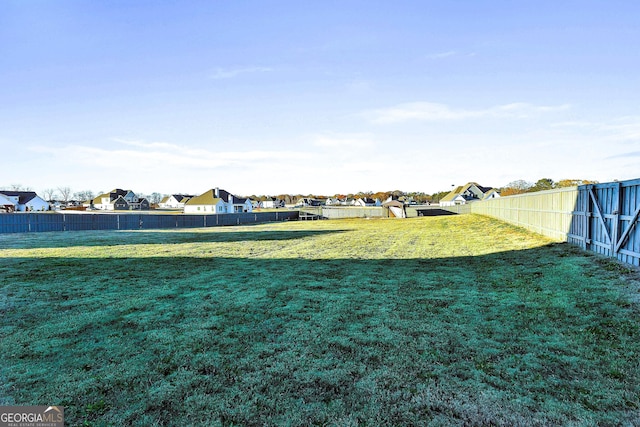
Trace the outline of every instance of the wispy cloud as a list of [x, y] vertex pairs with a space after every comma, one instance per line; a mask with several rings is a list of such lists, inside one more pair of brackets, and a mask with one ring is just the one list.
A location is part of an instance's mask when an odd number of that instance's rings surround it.
[[632, 157], [640, 157], [640, 151], [633, 151], [635, 152], [631, 152], [623, 153], [607, 157], [607, 159], [629, 158]]
[[228, 79], [236, 77], [243, 74], [260, 73], [270, 72], [274, 70], [269, 67], [241, 67], [237, 68], [226, 68], [228, 69], [221, 68], [217, 68], [210, 76], [211, 79]]
[[340, 148], [363, 149], [372, 147], [374, 144], [372, 137], [372, 135], [364, 133], [358, 133], [354, 134], [325, 134], [312, 137], [313, 145], [325, 148]]
[[426, 55], [427, 59], [440, 59], [450, 57], [457, 55], [457, 51], [449, 50], [451, 51], [440, 52]]
[[439, 52], [428, 54], [426, 55], [426, 59], [432, 60], [436, 60], [455, 57], [462, 58], [474, 57], [477, 54], [474, 52], [461, 52], [453, 50]]
[[363, 114], [370, 122], [378, 124], [390, 124], [411, 121], [447, 121], [486, 118], [526, 118], [545, 113], [567, 110], [571, 107], [567, 104], [554, 106], [538, 106], [526, 103], [513, 103], [482, 109], [456, 109], [444, 104], [427, 102], [415, 102], [402, 104], [393, 107], [368, 111]]
[[211, 168], [235, 166], [255, 167], [263, 162], [292, 161], [306, 159], [310, 157], [308, 153], [293, 151], [277, 151], [259, 150], [237, 151], [222, 151], [191, 147], [161, 142], [148, 142], [132, 140], [115, 139], [121, 146], [112, 146], [107, 148], [77, 145], [71, 145], [64, 147], [55, 147], [37, 146], [31, 147], [31, 151], [51, 154], [61, 158], [71, 159], [75, 162], [92, 162], [97, 167], [130, 167], [142, 169], [165, 170], [175, 168]]
[[640, 141], [640, 116], [625, 116], [617, 119], [603, 125], [603, 129], [614, 134], [618, 140], [627, 141]]
[[118, 138], [113, 138], [113, 141], [126, 145], [148, 149], [155, 150], [153, 149], [169, 150], [173, 150], [180, 149], [180, 146], [164, 142], [149, 142], [134, 140], [130, 140]]
[[604, 121], [570, 121], [553, 124], [552, 127], [585, 131], [589, 131], [593, 134], [597, 134], [601, 138], [611, 141], [628, 142], [636, 142], [640, 141], [640, 116], [626, 116]]

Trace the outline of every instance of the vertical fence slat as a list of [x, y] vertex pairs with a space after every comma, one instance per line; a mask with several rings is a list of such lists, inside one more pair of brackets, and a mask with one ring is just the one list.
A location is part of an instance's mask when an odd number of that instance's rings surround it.
[[621, 261], [634, 265], [640, 265], [640, 225], [634, 225], [640, 221], [634, 214], [640, 206], [640, 179], [628, 181], [586, 185], [577, 187], [551, 190], [505, 197], [442, 208], [457, 213], [469, 212], [493, 217], [544, 235], [558, 241], [564, 241], [605, 256], [616, 257]]
[[150, 214], [72, 213], [0, 213], [0, 233], [15, 233], [61, 231], [108, 230], [131, 230], [148, 229], [208, 227], [291, 220], [298, 219], [299, 211], [285, 211], [283, 212], [261, 212], [230, 214], [195, 215], [185, 214], [180, 215]]

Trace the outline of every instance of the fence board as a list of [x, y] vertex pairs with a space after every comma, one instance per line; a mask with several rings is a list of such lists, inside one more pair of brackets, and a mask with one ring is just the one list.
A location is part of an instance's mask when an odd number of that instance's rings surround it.
[[637, 225], [640, 220], [640, 179], [627, 181], [587, 185], [564, 189], [559, 189], [499, 198], [481, 202], [442, 208], [457, 213], [475, 213], [494, 217], [539, 233], [558, 241], [564, 241], [605, 256], [615, 257], [622, 262], [640, 266], [640, 226]]
[[61, 231], [108, 230], [130, 230], [149, 229], [209, 227], [227, 225], [236, 225], [275, 221], [293, 220], [298, 219], [299, 211], [284, 211], [282, 212], [266, 212], [212, 215], [180, 215], [125, 213], [121, 214], [109, 213], [0, 213], [0, 233], [15, 233]]
[[579, 234], [582, 239], [582, 247], [600, 254], [616, 258], [623, 262], [638, 266], [640, 262], [640, 249], [638, 245], [640, 238], [640, 230], [637, 225], [640, 214], [640, 180], [627, 181], [592, 185], [579, 187], [580, 193], [589, 194], [592, 204], [583, 207], [584, 216], [590, 219], [589, 226], [580, 233], [576, 231], [572, 234]]
[[558, 241], [565, 241], [569, 233], [576, 204], [577, 188], [573, 187], [499, 198], [457, 206], [441, 207], [447, 210], [458, 213], [475, 213], [496, 218], [544, 235]]

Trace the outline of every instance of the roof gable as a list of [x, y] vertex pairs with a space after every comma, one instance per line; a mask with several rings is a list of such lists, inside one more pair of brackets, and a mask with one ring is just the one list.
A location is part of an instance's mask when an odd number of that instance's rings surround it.
[[36, 193], [32, 191], [0, 191], [0, 194], [7, 196], [14, 197], [18, 197], [18, 203], [23, 205], [34, 199], [36, 197], [38, 197]]
[[221, 201], [225, 201], [220, 198], [215, 196], [215, 190], [211, 189], [200, 195], [191, 198], [184, 204], [189, 205], [216, 205]]
[[2, 194], [0, 194], [0, 206], [12, 205], [13, 207], [15, 204], [15, 203], [4, 195]]
[[185, 204], [192, 205], [209, 205], [216, 204], [217, 200], [221, 200], [228, 204], [231, 197], [234, 205], [240, 205], [250, 203], [252, 202], [248, 199], [238, 197], [222, 189], [211, 189], [198, 196], [191, 197]]
[[[475, 198], [481, 199], [493, 189], [492, 187], [484, 187], [474, 182], [470, 182], [462, 186], [457, 187], [441, 199], [441, 202], [447, 202], [452, 201], [459, 196], [465, 198], [465, 200], [471, 200]], [[465, 191], [471, 193], [476, 196], [464, 196]]]

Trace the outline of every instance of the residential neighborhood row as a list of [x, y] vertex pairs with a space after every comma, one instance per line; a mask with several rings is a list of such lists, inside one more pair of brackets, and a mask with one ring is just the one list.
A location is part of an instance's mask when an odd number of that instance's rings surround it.
[[[32, 191], [20, 191], [0, 190], [0, 212], [22, 212], [60, 210], [66, 209], [88, 211], [141, 211], [152, 210], [180, 211], [185, 213], [214, 214], [251, 212], [257, 209], [295, 208], [313, 206], [354, 206], [358, 207], [385, 206], [401, 206], [415, 203], [409, 198], [400, 198], [392, 196], [384, 200], [366, 197], [356, 198], [320, 198], [302, 197], [293, 205], [286, 205], [284, 200], [272, 197], [260, 201], [236, 196], [226, 190], [215, 187], [199, 195], [173, 194], [165, 196], [155, 207], [144, 197], [138, 197], [132, 190], [115, 189], [87, 201], [74, 201], [70, 202], [48, 201]], [[458, 186], [440, 200], [439, 206], [449, 206], [463, 204], [500, 197], [499, 192], [494, 188], [481, 186], [473, 181], [462, 186]]]

